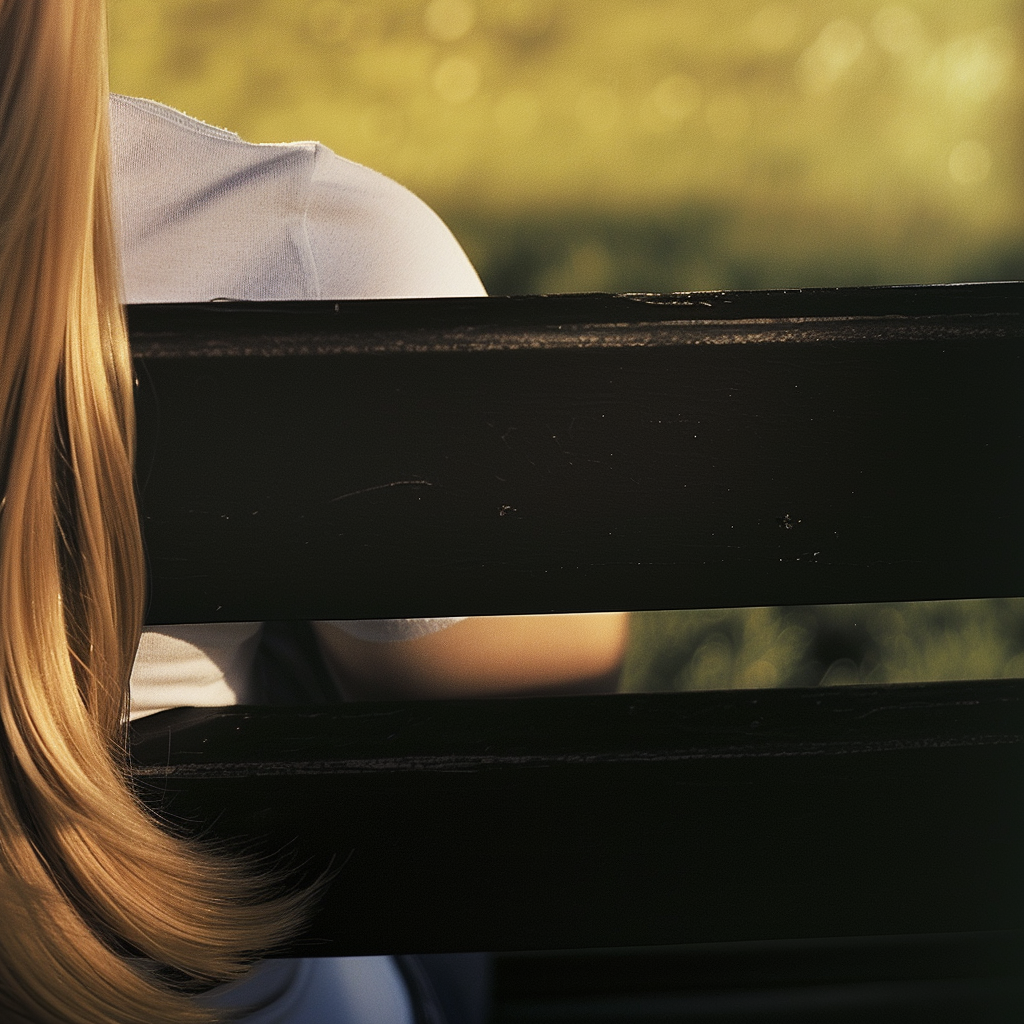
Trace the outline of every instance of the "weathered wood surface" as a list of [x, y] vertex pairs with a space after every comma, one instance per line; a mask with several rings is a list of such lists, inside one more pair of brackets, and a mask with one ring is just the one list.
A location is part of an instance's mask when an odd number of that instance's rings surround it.
[[151, 575], [149, 622], [362, 617], [727, 606], [1004, 596], [1024, 593], [1024, 350], [1022, 284], [635, 297], [587, 296], [373, 302], [133, 307], [128, 311], [139, 380], [141, 501]]
[[1004, 681], [860, 688], [347, 705], [318, 708], [181, 709], [136, 723], [134, 750], [140, 782], [152, 800], [214, 835], [239, 837], [313, 868], [333, 863], [338, 872], [301, 951], [360, 953], [457, 949], [524, 949], [1015, 929], [1024, 923], [1024, 682]]
[[[1021, 284], [782, 293], [151, 307], [128, 310], [139, 379], [140, 487], [151, 582], [150, 622], [466, 614], [1007, 596], [1024, 594], [1024, 334]], [[133, 726], [136, 773], [146, 797], [192, 828], [281, 854], [312, 872], [330, 863], [337, 871], [319, 916], [292, 952], [337, 953], [577, 947], [939, 932], [1017, 934], [1024, 923], [1024, 682], [1002, 681], [897, 687], [271, 708], [177, 709]]]

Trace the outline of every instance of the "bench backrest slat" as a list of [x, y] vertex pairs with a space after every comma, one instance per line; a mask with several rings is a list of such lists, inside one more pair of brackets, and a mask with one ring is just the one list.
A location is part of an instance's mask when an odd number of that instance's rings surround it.
[[140, 307], [129, 310], [139, 378], [140, 478], [144, 527], [152, 577], [149, 622], [412, 616], [992, 597], [1024, 594], [1024, 321], [1021, 285], [662, 298], [645, 301], [599, 297]]

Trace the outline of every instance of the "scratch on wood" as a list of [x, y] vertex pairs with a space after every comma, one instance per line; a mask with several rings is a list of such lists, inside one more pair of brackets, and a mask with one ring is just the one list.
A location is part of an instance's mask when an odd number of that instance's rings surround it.
[[435, 485], [431, 482], [422, 480], [400, 480], [369, 487], [345, 493], [329, 500], [331, 503], [359, 495], [401, 486], [418, 486], [431, 487]]

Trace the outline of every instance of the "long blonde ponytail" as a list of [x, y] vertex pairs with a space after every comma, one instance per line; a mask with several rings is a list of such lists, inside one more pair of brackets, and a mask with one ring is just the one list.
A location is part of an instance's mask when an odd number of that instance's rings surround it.
[[104, 9], [102, 0], [0, 0], [0, 587], [0, 1019], [48, 1024], [155, 1024], [215, 1019], [170, 978], [208, 984], [240, 976], [255, 954], [279, 942], [296, 928], [305, 907], [302, 897], [268, 897], [266, 885], [236, 862], [204, 851], [160, 827], [134, 796], [128, 780], [125, 732], [129, 676], [142, 625], [144, 566], [133, 488], [133, 397], [129, 348], [119, 297], [110, 203]]

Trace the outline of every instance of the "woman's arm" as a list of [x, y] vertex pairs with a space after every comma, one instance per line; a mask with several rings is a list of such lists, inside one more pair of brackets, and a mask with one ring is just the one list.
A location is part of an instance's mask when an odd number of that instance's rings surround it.
[[327, 622], [313, 624], [327, 664], [347, 696], [356, 699], [381, 699], [520, 695], [532, 692], [608, 692], [613, 690], [620, 670], [628, 633], [628, 613], [596, 613], [588, 614], [477, 617], [466, 619], [438, 632], [407, 641], [376, 643], [360, 640]]

